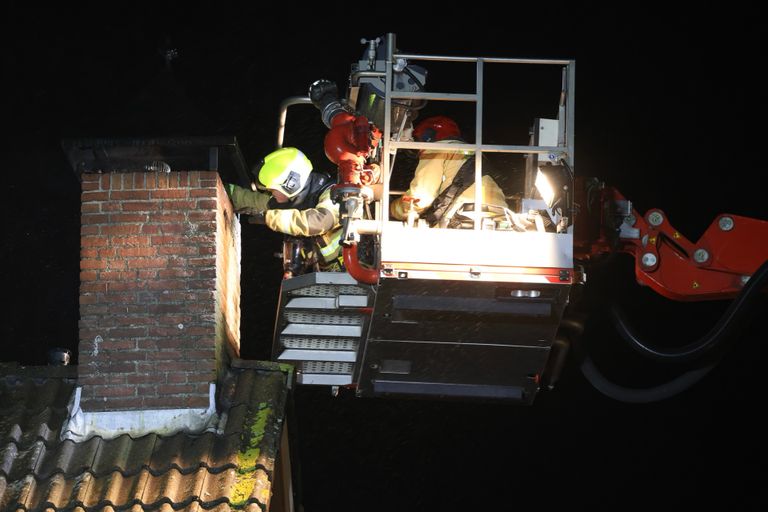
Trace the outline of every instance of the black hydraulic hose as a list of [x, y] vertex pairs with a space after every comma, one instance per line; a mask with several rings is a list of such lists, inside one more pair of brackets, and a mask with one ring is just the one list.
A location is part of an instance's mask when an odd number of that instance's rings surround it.
[[621, 402], [635, 404], [656, 402], [670, 398], [688, 389], [701, 380], [717, 363], [712, 364], [686, 372], [665, 383], [649, 388], [629, 388], [618, 385], [610, 381], [599, 371], [591, 358], [586, 355], [581, 364], [581, 371], [590, 384], [601, 393], [608, 397]]
[[644, 356], [660, 361], [680, 363], [690, 362], [700, 358], [714, 349], [719, 347], [730, 338], [733, 331], [739, 327], [739, 322], [759, 297], [763, 287], [768, 283], [768, 261], [765, 261], [751, 277], [742, 291], [731, 304], [714, 327], [700, 339], [681, 347], [665, 349], [653, 346], [642, 340], [630, 326], [624, 313], [615, 304], [611, 309], [613, 319], [616, 328], [624, 340], [629, 343], [631, 347]]
[[[626, 403], [639, 404], [657, 402], [670, 398], [687, 390], [700, 381], [720, 361], [713, 361], [708, 365], [685, 372], [669, 381], [652, 387], [644, 388], [632, 388], [619, 385], [611, 381], [601, 373], [590, 356], [585, 353], [584, 347], [577, 343], [573, 346], [580, 362], [580, 370], [590, 384], [598, 391], [609, 398]], [[562, 325], [570, 330], [573, 336], [580, 338], [584, 325], [582, 320], [574, 322], [564, 318]]]

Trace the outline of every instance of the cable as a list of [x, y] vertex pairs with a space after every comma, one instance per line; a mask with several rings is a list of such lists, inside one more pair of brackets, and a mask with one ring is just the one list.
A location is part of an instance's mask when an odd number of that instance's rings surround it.
[[689, 362], [698, 359], [723, 344], [739, 326], [740, 322], [758, 298], [764, 285], [768, 282], [768, 260], [758, 268], [749, 280], [744, 288], [711, 330], [700, 339], [681, 347], [666, 349], [656, 347], [640, 339], [636, 332], [629, 326], [626, 316], [621, 309], [613, 304], [611, 311], [615, 327], [624, 340], [635, 350], [641, 354], [652, 359], [667, 362]]
[[[580, 343], [574, 343], [577, 359], [581, 361], [579, 367], [586, 380], [599, 392], [607, 397], [624, 403], [639, 404], [656, 402], [668, 399], [689, 389], [701, 380], [718, 364], [720, 360], [711, 362], [707, 365], [684, 372], [678, 376], [664, 383], [655, 386], [644, 388], [632, 388], [623, 386], [611, 381], [600, 372], [592, 358], [586, 353]], [[577, 339], [581, 337], [584, 321], [572, 324], [579, 329], [570, 328], [575, 334]], [[564, 318], [563, 325], [566, 321]]]
[[583, 374], [593, 387], [607, 397], [626, 403], [652, 403], [670, 398], [688, 389], [701, 380], [718, 363], [713, 363], [703, 367], [688, 371], [673, 379], [660, 385], [649, 388], [629, 388], [618, 385], [610, 381], [599, 371], [591, 358], [586, 355], [580, 367]]
[[[711, 331], [701, 339], [677, 349], [662, 350], [640, 341], [636, 334], [630, 329], [622, 312], [614, 306], [612, 312], [619, 331], [635, 350], [651, 358], [663, 361], [686, 362], [700, 359], [722, 345], [755, 301], [768, 279], [768, 261], [765, 261], [753, 275], [745, 287]], [[715, 361], [681, 374], [668, 382], [648, 388], [630, 388], [619, 385], [606, 378], [599, 370], [592, 359], [585, 353], [580, 366], [581, 372], [594, 388], [607, 397], [626, 403], [650, 403], [667, 399], [689, 389], [711, 371], [720, 361], [722, 354]]]

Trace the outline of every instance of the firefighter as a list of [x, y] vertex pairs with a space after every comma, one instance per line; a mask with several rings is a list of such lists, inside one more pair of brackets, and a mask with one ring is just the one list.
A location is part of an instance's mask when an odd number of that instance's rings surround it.
[[[331, 200], [330, 189], [334, 182], [328, 174], [313, 170], [312, 162], [297, 148], [285, 147], [268, 154], [255, 170], [261, 190], [254, 191], [231, 184], [225, 185], [237, 213], [248, 214], [250, 223], [265, 224], [269, 229], [289, 235], [284, 248], [285, 278], [303, 272], [316, 265], [318, 271], [343, 271], [340, 245], [341, 227], [339, 223], [339, 206]], [[294, 258], [301, 261], [286, 261], [287, 252], [293, 252], [290, 248], [296, 248]]]
[[[466, 203], [474, 203], [474, 156], [470, 153], [459, 151], [433, 150], [422, 150], [419, 155], [419, 161], [409, 188], [403, 196], [396, 199], [390, 204], [390, 213], [396, 220], [406, 220], [411, 208], [432, 226], [446, 227], [458, 209]], [[463, 142], [458, 125], [450, 117], [434, 116], [425, 119], [416, 125], [413, 131], [414, 140], [421, 142]], [[486, 175], [482, 176], [482, 203], [507, 208], [504, 193], [491, 176]]]

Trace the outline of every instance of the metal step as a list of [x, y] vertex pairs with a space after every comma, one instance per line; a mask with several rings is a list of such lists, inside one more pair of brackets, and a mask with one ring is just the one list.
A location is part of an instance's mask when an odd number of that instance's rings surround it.
[[352, 384], [362, 338], [369, 319], [373, 300], [371, 286], [360, 285], [346, 273], [316, 273], [304, 275], [285, 281], [281, 291], [280, 308], [278, 314], [278, 327], [273, 346], [273, 359], [292, 364], [297, 368], [297, 382], [301, 384], [329, 385], [335, 386]]
[[297, 367], [298, 371], [297, 382], [301, 384], [328, 385], [347, 385], [352, 384], [353, 378], [354, 364], [347, 362], [330, 362], [304, 361]]

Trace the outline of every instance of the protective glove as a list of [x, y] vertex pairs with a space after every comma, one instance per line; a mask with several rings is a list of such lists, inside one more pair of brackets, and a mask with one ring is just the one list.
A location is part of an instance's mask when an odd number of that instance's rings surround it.
[[232, 199], [233, 201], [233, 195], [237, 185], [230, 183], [224, 183], [224, 187], [231, 201]]
[[252, 224], [265, 224], [265, 211], [260, 211], [249, 209], [242, 212], [248, 215], [248, 222]]

